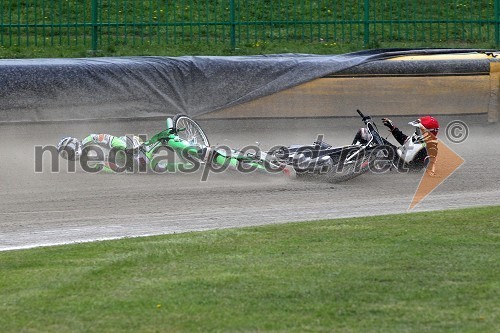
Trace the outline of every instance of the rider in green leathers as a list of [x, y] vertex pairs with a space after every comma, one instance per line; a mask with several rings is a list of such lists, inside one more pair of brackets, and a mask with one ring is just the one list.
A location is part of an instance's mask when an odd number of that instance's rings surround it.
[[[173, 171], [181, 165], [188, 169], [192, 165], [191, 161], [184, 159], [178, 163], [175, 154], [171, 154], [170, 159], [166, 154], [164, 159], [155, 158], [159, 152], [156, 148], [156, 143], [145, 142], [138, 136], [115, 136], [108, 134], [90, 134], [81, 141], [75, 138], [69, 137], [63, 138], [59, 143], [57, 147], [59, 153], [64, 157], [70, 160], [77, 160], [88, 155], [89, 151], [94, 151], [99, 163], [90, 163], [86, 161], [88, 168], [92, 169], [89, 164], [109, 172], [126, 171], [151, 170], [156, 172]], [[201, 147], [195, 149], [197, 159], [206, 154], [206, 147]]]

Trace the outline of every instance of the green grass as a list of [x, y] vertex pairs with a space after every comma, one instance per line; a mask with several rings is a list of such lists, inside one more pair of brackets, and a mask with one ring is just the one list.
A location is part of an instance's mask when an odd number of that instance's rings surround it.
[[[495, 48], [497, 40], [494, 12], [496, 0], [477, 0], [473, 1], [447, 0], [438, 1], [430, 0], [380, 0], [370, 1], [368, 18], [365, 14], [365, 0], [338, 0], [334, 1], [292, 0], [271, 1], [267, 0], [235, 0], [233, 20], [228, 0], [182, 0], [178, 1], [154, 0], [137, 1], [123, 0], [99, 0], [99, 6], [94, 16], [92, 1], [70, 0], [0, 0], [0, 58], [79, 57], [92, 55], [105, 56], [148, 55], [234, 55], [284, 53], [288, 52], [297, 53], [339, 54], [362, 49], [396, 47]], [[98, 37], [97, 52], [89, 52], [92, 48], [92, 36], [95, 31]], [[231, 44], [231, 29], [234, 25], [234, 40], [236, 48]], [[364, 23], [369, 22], [368, 30]]]
[[[31, 58], [80, 58], [96, 56], [182, 56], [188, 55], [209, 56], [230, 56], [249, 55], [294, 53], [317, 54], [343, 54], [358, 51], [363, 48], [353, 44], [290, 42], [261, 42], [254, 45], [243, 45], [234, 50], [227, 45], [183, 44], [166, 47], [162, 45], [107, 47], [94, 54], [89, 47], [81, 46], [74, 46], [32, 47], [28, 48], [18, 47], [0, 47], [0, 59]], [[427, 43], [425, 47], [445, 48], [488, 49], [496, 49], [493, 43], [457, 43]], [[419, 44], [388, 42], [384, 43], [378, 43], [367, 48], [408, 48], [423, 47]]]
[[495, 332], [499, 325], [499, 252], [500, 206], [475, 209], [321, 221], [129, 239], [5, 252], [0, 253], [0, 327], [2, 332], [223, 332], [263, 331], [284, 332]]

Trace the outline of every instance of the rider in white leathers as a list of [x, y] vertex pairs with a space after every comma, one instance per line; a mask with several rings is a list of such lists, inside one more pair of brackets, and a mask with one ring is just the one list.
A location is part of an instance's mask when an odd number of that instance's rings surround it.
[[[394, 164], [402, 169], [419, 170], [426, 167], [428, 172], [433, 176], [435, 173], [435, 164], [438, 151], [438, 143], [437, 136], [439, 129], [439, 122], [433, 116], [424, 116], [408, 124], [416, 127], [415, 132], [410, 136], [406, 135], [388, 118], [382, 119], [384, 125], [388, 127], [393, 136], [401, 146], [395, 146], [385, 139], [384, 142], [388, 145], [394, 148], [395, 155]], [[362, 144], [367, 142], [371, 139], [371, 135], [366, 128], [361, 128], [357, 133], [352, 144]]]

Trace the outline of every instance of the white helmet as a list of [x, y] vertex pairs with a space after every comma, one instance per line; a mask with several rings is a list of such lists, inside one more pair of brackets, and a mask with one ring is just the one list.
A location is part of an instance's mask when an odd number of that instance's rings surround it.
[[65, 158], [72, 161], [76, 160], [80, 157], [82, 152], [81, 145], [80, 141], [78, 139], [71, 137], [66, 137], [62, 139], [61, 139], [57, 146], [58, 153], [64, 158]]

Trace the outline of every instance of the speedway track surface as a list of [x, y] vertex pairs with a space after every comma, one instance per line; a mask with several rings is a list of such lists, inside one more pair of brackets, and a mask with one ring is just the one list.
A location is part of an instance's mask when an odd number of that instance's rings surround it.
[[[89, 133], [132, 134], [153, 134], [164, 127], [164, 120], [106, 122], [0, 125], [0, 250], [16, 249], [96, 240], [191, 231], [343, 217], [375, 215], [406, 212], [421, 178], [421, 173], [401, 174], [394, 172], [383, 174], [366, 174], [343, 184], [331, 184], [315, 181], [304, 181], [275, 176], [230, 173], [210, 175], [208, 181], [200, 182], [201, 174], [122, 174], [50, 173], [48, 158], [44, 159], [44, 173], [34, 173], [34, 145], [56, 144], [61, 137], [70, 135], [81, 138]], [[440, 117], [442, 130], [439, 138], [465, 160], [464, 164], [417, 207], [414, 211], [423, 211], [500, 204], [500, 125], [487, 125], [485, 115], [459, 117], [469, 125], [470, 135], [464, 143], [452, 144], [445, 138], [444, 129], [447, 123], [458, 117]], [[240, 148], [259, 141], [263, 149], [279, 144], [312, 143], [318, 134], [325, 134], [325, 141], [335, 145], [348, 144], [362, 123], [358, 117], [340, 119], [260, 120], [205, 120], [200, 122], [213, 145], [217, 144]], [[414, 118], [394, 117], [394, 121], [408, 133], [412, 130], [406, 123]], [[388, 133], [380, 126], [381, 133]], [[374, 120], [380, 125], [380, 118]]]

